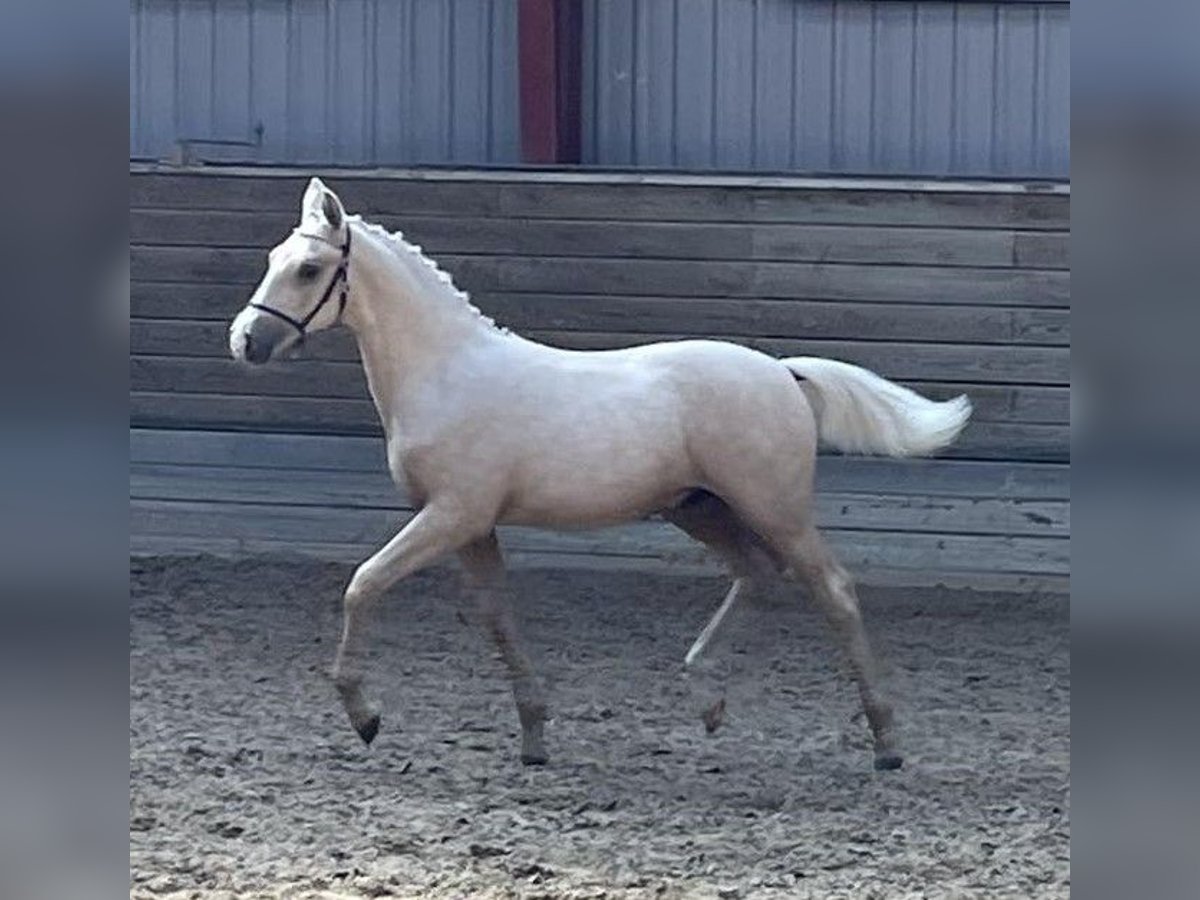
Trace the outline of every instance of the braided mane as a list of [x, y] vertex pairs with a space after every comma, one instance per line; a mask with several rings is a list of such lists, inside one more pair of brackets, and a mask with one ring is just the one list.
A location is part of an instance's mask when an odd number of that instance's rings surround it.
[[491, 327], [505, 334], [510, 333], [508, 329], [498, 325], [471, 302], [469, 294], [455, 285], [450, 274], [441, 268], [436, 261], [424, 254], [421, 247], [406, 240], [401, 231], [392, 232], [381, 225], [369, 221], [358, 215], [350, 215], [348, 219], [358, 223], [369, 233], [378, 237], [404, 261], [411, 263], [410, 269], [427, 284], [463, 305], [468, 311]]

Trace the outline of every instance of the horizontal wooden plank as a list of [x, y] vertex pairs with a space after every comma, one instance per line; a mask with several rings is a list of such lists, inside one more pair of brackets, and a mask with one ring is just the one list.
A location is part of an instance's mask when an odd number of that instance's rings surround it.
[[[281, 430], [320, 434], [376, 435], [382, 433], [376, 411], [370, 402], [335, 398], [244, 396], [224, 394], [202, 394], [134, 391], [130, 398], [130, 423], [135, 426], [276, 431]], [[1070, 452], [1070, 429], [1064, 425], [972, 421], [952, 447], [943, 454], [954, 458], [1059, 461], [1068, 459]]]
[[[476, 256], [440, 255], [437, 260], [463, 290], [482, 293], [524, 292], [675, 296], [680, 297], [815, 299], [881, 302], [1054, 307], [1069, 307], [1069, 273], [1063, 271], [930, 266], [635, 259], [600, 259], [585, 257]], [[265, 272], [265, 255], [259, 250], [198, 247], [170, 247], [135, 245], [130, 249], [131, 280], [139, 281], [198, 282], [255, 285]]]
[[[890, 379], [928, 382], [1068, 385], [1070, 377], [1070, 351], [1063, 347], [986, 345], [751, 337], [698, 333], [658, 333], [636, 334], [613, 332], [557, 331], [525, 330], [525, 336], [554, 346], [584, 350], [628, 347], [660, 340], [675, 340], [691, 337], [724, 338], [777, 357], [806, 355], [836, 358], [867, 367]], [[162, 320], [136, 319], [130, 321], [131, 352], [136, 355], [228, 357], [228, 326], [224, 321]], [[341, 329], [312, 336], [303, 350], [306, 358], [339, 361], [357, 361], [358, 349], [350, 332]]]
[[[529, 293], [475, 293], [472, 301], [496, 321], [520, 332], [535, 329], [626, 332], [632, 334], [663, 333], [684, 327], [695, 332], [736, 336], [828, 338], [1070, 346], [1069, 310], [1028, 307], [959, 306], [947, 304], [866, 303], [745, 298], [724, 299]], [[248, 286], [134, 282], [131, 287], [131, 312], [134, 317], [231, 320], [250, 298]]]
[[[131, 535], [148, 534], [205, 537], [218, 536], [227, 539], [341, 543], [379, 547], [402, 526], [407, 517], [390, 510], [239, 504], [144, 500], [131, 500]], [[989, 535], [973, 535], [828, 529], [829, 538], [849, 567], [868, 569], [875, 566], [944, 572], [984, 570], [1036, 574], [1064, 574], [1069, 572], [1069, 541], [1062, 538]], [[644, 522], [617, 528], [583, 532], [551, 532], [522, 528], [504, 528], [501, 533], [505, 545], [519, 550], [549, 550], [586, 554], [695, 559], [706, 552], [676, 529], [660, 523]]]
[[[1064, 235], [1052, 232], [925, 227], [650, 222], [413, 216], [382, 216], [377, 222], [423, 247], [430, 254], [468, 254], [755, 260], [998, 267], [1067, 268]], [[298, 220], [294, 213], [148, 209], [130, 211], [130, 242], [136, 245], [159, 246], [169, 245], [267, 249], [288, 236]]]
[[[817, 469], [817, 490], [906, 495], [993, 498], [1070, 499], [1070, 469], [1063, 464], [917, 459], [899, 460], [822, 454]], [[134, 428], [130, 430], [130, 458], [132, 463], [303, 469], [312, 471], [382, 473], [387, 469], [383, 440], [377, 437], [331, 436], [254, 432]]]
[[132, 392], [130, 396], [130, 425], [138, 427], [232, 429], [264, 431], [294, 431], [311, 434], [378, 436], [382, 434], [376, 410], [371, 402], [340, 399], [300, 397], [266, 397], [196, 394]]
[[[283, 541], [266, 538], [238, 538], [150, 533], [133, 533], [130, 537], [130, 557], [193, 557], [201, 555], [232, 559], [271, 558], [282, 560], [311, 559], [349, 564], [360, 563], [377, 548], [371, 544], [310, 541]], [[559, 571], [613, 571], [688, 576], [720, 576], [722, 569], [717, 561], [705, 556], [671, 559], [636, 555], [557, 552], [553, 549], [531, 550], [506, 547], [504, 557], [509, 570], [549, 569]], [[923, 570], [893, 571], [875, 567], [861, 583], [884, 586], [944, 584], [977, 589], [1024, 591], [1035, 590], [1068, 591], [1055, 576], [1022, 574], [1005, 576], [992, 573], [955, 573], [931, 580]], [[430, 570], [457, 568], [458, 559], [450, 558], [433, 563]]]
[[[229, 358], [136, 355], [130, 358], [130, 386], [133, 390], [273, 396], [304, 396], [371, 400], [360, 363], [303, 359], [257, 367], [248, 367]], [[908, 386], [934, 399], [947, 399], [966, 392], [974, 405], [973, 418], [979, 421], [1008, 421], [1051, 424], [1069, 423], [1069, 389], [1061, 387], [1026, 386], [1006, 386], [990, 384], [905, 382]]]
[[[139, 500], [193, 500], [234, 504], [261, 503], [280, 505], [331, 506], [411, 511], [412, 505], [385, 472], [318, 472], [278, 468], [131, 464], [130, 496]], [[952, 533], [1054, 535], [1069, 535], [1069, 501], [937, 497], [823, 492], [816, 497], [817, 520], [821, 527]]]
[[132, 427], [129, 433], [129, 452], [131, 464], [144, 463], [205, 465], [229, 465], [243, 467], [282, 467], [320, 471], [382, 472], [388, 470], [384, 440], [375, 437], [337, 436], [188, 429], [164, 429]]
[[894, 460], [885, 458], [855, 457], [830, 453], [819, 455], [816, 476], [817, 491], [839, 491], [896, 495], [911, 494], [927, 497], [957, 496], [981, 498], [1009, 497], [1023, 499], [1070, 499], [1070, 466], [1065, 463], [1002, 461], [968, 461], [943, 458]]
[[[688, 184], [614, 183], [551, 183], [535, 180], [489, 181], [484, 173], [476, 180], [438, 181], [399, 177], [345, 177], [333, 172], [327, 180], [350, 211], [370, 217], [387, 214], [675, 221], [775, 222], [799, 224], [861, 224], [1068, 230], [1070, 199], [1068, 194], [1006, 192], [835, 188], [833, 180], [797, 187], [758, 187], [741, 184], [714, 186], [699, 178]], [[296, 173], [296, 177], [262, 177], [227, 174], [131, 174], [130, 208], [211, 209], [297, 213], [309, 173]]]
[[1014, 235], [1014, 255], [1013, 264], [1019, 267], [1070, 269], [1070, 255], [1069, 251], [1070, 237], [1069, 232], [1019, 232]]
[[[146, 534], [133, 534], [130, 539], [130, 557], [192, 557], [206, 555], [237, 560], [270, 558], [285, 561], [307, 559], [355, 565], [368, 556], [373, 548], [366, 545]], [[869, 587], [944, 587], [1026, 594], [1070, 594], [1070, 574], [1035, 574], [964, 570], [940, 573], [925, 569], [892, 569], [876, 565], [868, 568], [860, 566], [856, 572], [858, 585]], [[684, 560], [631, 556], [614, 556], [508, 549], [505, 553], [506, 567], [517, 571], [542, 570], [589, 572], [619, 571], [681, 577], [720, 577], [724, 574], [717, 562], [708, 557]], [[432, 568], [452, 568], [457, 565], [454, 559], [435, 564]]]
[[424, 166], [351, 167], [322, 167], [227, 163], [180, 166], [176, 164], [130, 159], [130, 177], [157, 174], [176, 176], [231, 177], [284, 180], [317, 175], [327, 180], [341, 178], [374, 181], [383, 179], [437, 183], [579, 185], [611, 185], [732, 187], [742, 189], [767, 188], [815, 188], [844, 191], [864, 190], [941, 193], [1032, 194], [1070, 197], [1070, 181], [967, 178], [944, 178], [855, 175], [817, 175], [770, 173], [698, 172], [645, 169], [532, 168]]

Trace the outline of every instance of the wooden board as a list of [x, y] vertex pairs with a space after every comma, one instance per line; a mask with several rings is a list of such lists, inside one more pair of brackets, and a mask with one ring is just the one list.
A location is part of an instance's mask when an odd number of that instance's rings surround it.
[[[356, 544], [365, 548], [382, 546], [407, 521], [408, 515], [390, 510], [241, 504], [235, 507], [215, 502], [135, 500], [131, 500], [131, 531], [139, 534], [218, 535], [228, 538]], [[827, 529], [828, 536], [848, 566], [867, 568], [877, 566], [912, 568], [924, 566], [934, 571], [977, 570], [981, 559], [995, 558], [997, 570], [1029, 574], [1061, 574], [1069, 566], [1069, 541], [1059, 538], [948, 534]], [[550, 532], [509, 526], [501, 530], [505, 545], [514, 549], [567, 552], [612, 556], [620, 555], [654, 557], [662, 560], [703, 558], [707, 552], [673, 527], [652, 521], [598, 531]]]
[[[726, 298], [767, 298], [973, 305], [1064, 307], [1069, 305], [1069, 272], [1035, 269], [776, 262], [459, 255], [438, 256], [438, 263], [453, 276], [459, 287], [470, 292], [531, 292]], [[136, 281], [194, 282], [255, 285], [265, 272], [265, 253], [255, 249], [134, 245], [130, 253], [131, 278]]]
[[[743, 336], [992, 344], [1070, 345], [1069, 310], [1031, 307], [988, 307], [936, 304], [867, 303], [746, 298], [690, 298], [632, 295], [485, 292], [472, 294], [473, 303], [498, 322], [522, 333], [533, 330], [620, 332], [631, 334], [665, 333], [683, 324], [696, 333]], [[248, 301], [251, 288], [243, 285], [215, 285], [166, 282], [134, 282], [131, 289], [131, 313], [137, 318], [183, 318], [229, 322]]]
[[[251, 556], [285, 561], [308, 559], [352, 565], [360, 563], [369, 555], [372, 548], [364, 545], [255, 539], [238, 539], [162, 534], [135, 534], [130, 541], [130, 557], [194, 557], [202, 554], [238, 560]], [[968, 569], [941, 572], [925, 568], [891, 568], [876, 565], [856, 568], [855, 577], [859, 585], [965, 588], [1028, 595], [1070, 594], [1069, 574], [1038, 573], [1034, 574]], [[661, 560], [655, 557], [616, 556], [506, 548], [506, 567], [516, 570], [578, 571], [585, 578], [589, 572], [613, 571], [654, 574], [661, 576], [705, 576], [720, 580], [713, 590], [714, 604], [725, 589], [725, 574], [712, 558]], [[452, 559], [436, 564], [435, 568], [455, 568], [457, 562]]]
[[[406, 239], [434, 255], [472, 254], [793, 261], [993, 267], [1068, 268], [1066, 238], [1060, 232], [929, 227], [703, 223], [612, 220], [564, 220], [415, 215], [385, 215], [373, 220], [392, 231], [402, 231]], [[130, 215], [130, 240], [133, 245], [268, 249], [287, 237], [296, 224], [295, 212], [272, 213], [178, 209], [134, 209]]]
[[[139, 428], [131, 428], [129, 453], [132, 464], [182, 465], [251, 468], [281, 468], [321, 472], [357, 472], [377, 475], [388, 471], [382, 439], [370, 437]], [[902, 460], [822, 454], [817, 467], [817, 490], [936, 497], [1012, 498], [1058, 500], [1070, 498], [1070, 469], [1063, 464], [915, 459]]]
[[[572, 184], [538, 181], [534, 172], [523, 182], [490, 180], [484, 172], [471, 179], [440, 181], [393, 178], [340, 177], [339, 172], [326, 179], [349, 211], [367, 216], [409, 214], [531, 218], [618, 219], [661, 221], [781, 222], [796, 224], [906, 225], [973, 228], [1069, 229], [1070, 197], [1059, 193], [868, 189], [838, 189], [819, 184], [797, 187], [710, 186], [702, 176], [687, 184], [588, 183], [585, 179]], [[179, 174], [134, 174], [130, 180], [130, 208], [211, 209], [297, 213], [308, 176], [259, 177], [213, 173]]]
[[[130, 358], [130, 388], [136, 391], [174, 391], [182, 393], [220, 393], [269, 396], [300, 396], [370, 400], [362, 367], [357, 361], [331, 361], [316, 359], [298, 359], [251, 368], [226, 357], [186, 357], [171, 355], [137, 355]], [[1069, 388], [1061, 387], [908, 381], [908, 386], [934, 399], [947, 399], [966, 392], [974, 406], [973, 419], [977, 421], [1007, 421], [1065, 425], [1069, 420]]]
[[[381, 431], [376, 411], [370, 402], [337, 398], [242, 396], [237, 395], [134, 391], [130, 398], [130, 423], [136, 426], [274, 431], [279, 430], [318, 434], [380, 435]], [[942, 454], [949, 458], [984, 459], [1007, 459], [1033, 461], [1064, 461], [1070, 457], [1069, 426], [1004, 422], [970, 422], [956, 443]]]
[[[775, 356], [825, 356], [863, 365], [893, 380], [1058, 385], [1069, 384], [1070, 348], [1035, 346], [1018, 346], [780, 338], [696, 333], [642, 333], [574, 331], [545, 331], [538, 329], [525, 332], [525, 336], [559, 347], [578, 349], [605, 349], [634, 346], [655, 341], [706, 337], [731, 340]], [[228, 354], [228, 324], [220, 320], [209, 321], [133, 319], [130, 324], [131, 352], [137, 355], [166, 355], [227, 358]], [[312, 336], [303, 352], [308, 359], [357, 361], [359, 353], [350, 333], [343, 331]]]
[[[130, 473], [130, 496], [137, 499], [185, 501], [194, 500], [231, 504], [258, 503], [304, 506], [331, 506], [412, 511], [412, 504], [393, 483], [386, 472], [317, 472], [282, 468], [133, 464]], [[823, 527], [885, 530], [1065, 536], [1069, 534], [1069, 501], [1061, 500], [936, 497], [866, 493], [821, 492], [817, 499], [817, 521]]]

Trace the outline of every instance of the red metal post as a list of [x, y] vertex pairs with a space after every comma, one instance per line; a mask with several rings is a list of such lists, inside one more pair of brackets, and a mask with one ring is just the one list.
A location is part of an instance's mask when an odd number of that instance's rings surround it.
[[529, 163], [578, 163], [580, 159], [581, 35], [582, 31], [581, 0], [520, 0], [518, 8], [518, 54], [522, 161]]

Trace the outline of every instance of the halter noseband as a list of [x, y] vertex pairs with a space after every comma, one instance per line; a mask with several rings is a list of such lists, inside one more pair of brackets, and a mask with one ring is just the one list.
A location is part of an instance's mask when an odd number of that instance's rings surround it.
[[[308, 325], [328, 302], [332, 296], [334, 289], [340, 282], [342, 286], [340, 291], [337, 317], [336, 321], [340, 320], [346, 306], [348, 285], [348, 267], [351, 239], [351, 230], [347, 222], [345, 242], [339, 247], [342, 259], [319, 301], [303, 319], [298, 320], [283, 312], [267, 305], [251, 301], [249, 305], [272, 315], [288, 323], [298, 331], [302, 341], [305, 336]], [[337, 246], [324, 237], [299, 232], [303, 236]]]

